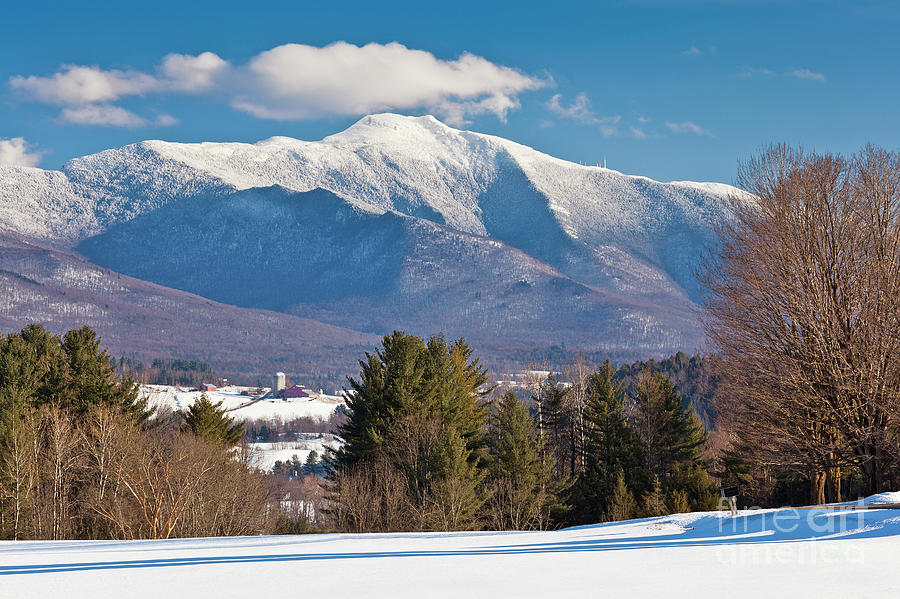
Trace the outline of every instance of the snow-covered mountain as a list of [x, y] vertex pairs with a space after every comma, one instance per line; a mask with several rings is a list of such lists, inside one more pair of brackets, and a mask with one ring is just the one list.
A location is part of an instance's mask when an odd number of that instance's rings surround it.
[[366, 117], [343, 132], [313, 143], [280, 137], [253, 144], [227, 143], [183, 144], [149, 141], [72, 160], [59, 172], [25, 168], [0, 168], [0, 225], [63, 250], [76, 249], [97, 264], [125, 274], [242, 307], [277, 310], [367, 332], [382, 333], [396, 327], [423, 333], [441, 330], [488, 344], [524, 347], [564, 343], [572, 347], [644, 354], [696, 348], [702, 341], [693, 311], [698, 294], [693, 272], [704, 245], [713, 242], [713, 225], [726, 211], [726, 197], [737, 190], [721, 184], [663, 183], [563, 161], [501, 138], [451, 128], [430, 117], [408, 117], [386, 114]]

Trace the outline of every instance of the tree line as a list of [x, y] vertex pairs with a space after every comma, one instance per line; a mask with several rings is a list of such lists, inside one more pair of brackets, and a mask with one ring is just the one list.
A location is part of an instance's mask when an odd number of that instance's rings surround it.
[[220, 406], [203, 397], [183, 413], [157, 416], [146, 405], [132, 379], [119, 377], [95, 333], [87, 327], [71, 331], [60, 337], [51, 334], [40, 325], [29, 325], [20, 332], [0, 337], [0, 538], [16, 539], [125, 538], [157, 538], [251, 534], [278, 530], [280, 513], [262, 474], [250, 466], [247, 455], [233, 448], [243, 435], [243, 427], [226, 416]]
[[562, 385], [553, 373], [539, 381], [526, 397], [487, 386], [487, 375], [465, 340], [448, 343], [441, 335], [425, 339], [398, 331], [384, 338], [381, 348], [361, 361], [360, 378], [350, 378], [349, 413], [340, 433], [345, 443], [333, 458], [328, 487], [331, 514], [337, 529], [359, 531], [547, 528], [572, 523], [585, 523], [716, 507], [714, 487], [707, 474], [703, 451], [708, 436], [690, 406], [685, 404], [671, 381], [661, 373], [642, 372], [631, 396], [616, 379], [617, 369], [607, 361], [599, 370], [582, 365], [583, 376], [571, 385]]

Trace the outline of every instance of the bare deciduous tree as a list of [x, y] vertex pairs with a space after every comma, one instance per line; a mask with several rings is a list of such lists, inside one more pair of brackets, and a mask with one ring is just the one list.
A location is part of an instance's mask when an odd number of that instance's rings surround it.
[[865, 472], [870, 493], [884, 488], [884, 470], [891, 457], [900, 389], [898, 354], [900, 343], [900, 156], [870, 147], [850, 159], [831, 155], [807, 154], [783, 145], [770, 147], [742, 166], [737, 184], [752, 195], [731, 198], [733, 218], [720, 225], [720, 247], [708, 258], [702, 279], [708, 291], [705, 326], [723, 362], [724, 419], [762, 462], [807, 472], [811, 482], [811, 502], [824, 502], [826, 481], [832, 480], [831, 496], [839, 500], [842, 468], [859, 466]]

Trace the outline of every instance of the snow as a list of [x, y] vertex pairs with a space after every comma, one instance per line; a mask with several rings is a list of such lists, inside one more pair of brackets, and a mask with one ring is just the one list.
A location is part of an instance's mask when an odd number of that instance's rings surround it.
[[[489, 236], [525, 250], [558, 268], [580, 264], [583, 278], [595, 263], [576, 252], [561, 259], [556, 255], [570, 243], [591, 255], [613, 245], [627, 254], [620, 268], [627, 271], [649, 261], [682, 285], [692, 278], [692, 265], [703, 242], [711, 241], [712, 225], [727, 209], [725, 198], [738, 190], [720, 183], [662, 182], [561, 160], [504, 138], [451, 128], [430, 116], [414, 117], [382, 114], [367, 116], [344, 131], [315, 142], [279, 136], [253, 144], [221, 142], [179, 143], [151, 140], [70, 160], [60, 172], [8, 167], [0, 176], [0, 224], [39, 239], [76, 242], [177, 199], [277, 185], [300, 192], [323, 188], [372, 213], [392, 211], [434, 221], [466, 233]], [[527, 234], [515, 223], [523, 215], [537, 220]], [[543, 236], [545, 244], [526, 247], [530, 238]], [[23, 197], [26, 211], [18, 214]]]
[[[238, 420], [270, 419], [288, 421], [296, 418], [305, 417], [320, 420], [327, 420], [344, 401], [342, 397], [315, 393], [313, 397], [284, 400], [273, 398], [263, 398], [259, 399], [249, 396], [241, 395], [241, 391], [254, 391], [254, 387], [244, 387], [232, 386], [218, 389], [213, 392], [206, 392], [212, 402], [222, 402], [222, 407], [228, 411], [228, 415]], [[201, 392], [173, 386], [157, 385], [143, 385], [140, 392], [147, 397], [150, 405], [159, 408], [165, 407], [174, 411], [183, 410], [193, 404], [200, 397]]]
[[117, 597], [126, 589], [129, 599], [169, 597], [214, 598], [302, 595], [404, 599], [478, 597], [564, 597], [693, 598], [705, 596], [746, 597], [897, 597], [900, 589], [896, 566], [900, 559], [900, 511], [893, 509], [845, 509], [741, 511], [736, 518], [721, 512], [687, 514], [542, 532], [513, 532], [356, 534], [131, 541], [0, 542], [0, 596], [23, 598], [66, 597], [71, 599]]
[[[379, 333], [399, 328], [420, 334], [439, 330], [477, 342], [505, 337], [508, 345], [564, 344], [582, 349], [634, 352], [634, 357], [697, 350], [702, 344], [702, 332], [694, 311], [701, 294], [694, 275], [704, 248], [715, 243], [715, 223], [727, 216], [732, 187], [717, 183], [661, 182], [561, 160], [509, 140], [446, 126], [434, 118], [381, 114], [365, 117], [346, 130], [314, 142], [277, 136], [257, 143], [177, 143], [152, 140], [73, 159], [58, 172], [19, 168], [0, 169], [0, 226], [76, 251], [104, 268], [232, 305], [288, 312], [351, 329]], [[484, 296], [472, 297], [475, 288], [484, 288]]]
[[315, 451], [321, 460], [328, 449], [338, 449], [341, 443], [337, 438], [329, 434], [318, 435], [314, 433], [301, 433], [297, 440], [272, 443], [259, 442], [250, 444], [252, 462], [254, 466], [267, 471], [273, 468], [276, 461], [290, 462], [295, 455], [301, 463], [305, 463], [311, 452]]

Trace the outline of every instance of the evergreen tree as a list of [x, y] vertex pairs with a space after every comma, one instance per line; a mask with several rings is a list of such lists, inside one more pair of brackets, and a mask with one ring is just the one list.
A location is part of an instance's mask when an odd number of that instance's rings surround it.
[[221, 406], [223, 402], [213, 403], [204, 391], [196, 402], [190, 405], [186, 411], [179, 412], [185, 422], [185, 426], [193, 433], [208, 443], [221, 444], [228, 446], [233, 446], [240, 442], [244, 433], [244, 423], [234, 422], [233, 418], [225, 415], [225, 411]]
[[687, 494], [684, 490], [674, 489], [668, 493], [666, 503], [669, 513], [686, 513], [691, 511], [690, 504]]
[[482, 492], [482, 481], [485, 474], [471, 458], [471, 451], [467, 448], [466, 441], [459, 435], [447, 431], [439, 439], [434, 458], [433, 478], [424, 490], [425, 506], [425, 524], [428, 529], [447, 531], [471, 529], [475, 526], [477, 513], [482, 506], [485, 498]]
[[348, 378], [349, 391], [346, 403], [349, 410], [348, 418], [339, 430], [344, 443], [335, 455], [336, 463], [343, 467], [352, 466], [372, 456], [390, 437], [397, 421], [432, 402], [433, 394], [424, 383], [426, 347], [422, 339], [395, 330], [391, 335], [383, 337], [382, 348], [372, 353], [366, 353], [366, 359], [359, 362], [361, 369], [359, 379]]
[[667, 513], [666, 496], [658, 476], [653, 475], [652, 485], [648, 491], [643, 495], [641, 510], [644, 517], [653, 517], [665, 515]]
[[636, 515], [637, 505], [633, 495], [626, 484], [625, 474], [622, 468], [617, 467], [615, 477], [615, 483], [609, 501], [607, 514], [605, 519], [611, 521], [617, 521], [628, 520]]
[[60, 345], [59, 337], [53, 336], [40, 324], [30, 324], [19, 333], [12, 333], [0, 340], [0, 419], [10, 422], [21, 418], [28, 407], [34, 407], [47, 403], [64, 404], [67, 387], [68, 371], [65, 354]]
[[552, 461], [543, 457], [543, 445], [536, 430], [536, 424], [528, 410], [511, 390], [500, 398], [490, 444], [491, 457], [489, 483], [492, 493], [488, 511], [494, 527], [500, 529], [520, 529], [542, 528], [546, 525], [551, 509], [556, 501], [554, 489], [551, 483]]
[[544, 417], [547, 434], [546, 443], [552, 449], [555, 465], [555, 479], [560, 482], [564, 481], [565, 475], [563, 471], [565, 464], [571, 460], [571, 455], [577, 449], [570, 443], [571, 437], [569, 433], [572, 425], [572, 416], [566, 404], [568, 389], [560, 384], [555, 373], [550, 372], [546, 380], [542, 383], [538, 401], [542, 401], [541, 410]]
[[152, 414], [147, 409], [146, 401], [138, 397], [139, 389], [132, 378], [119, 379], [106, 351], [100, 349], [100, 339], [93, 330], [88, 327], [68, 331], [62, 339], [62, 347], [65, 353], [68, 367], [68, 379], [69, 395], [67, 404], [79, 414], [86, 414], [93, 405], [106, 405], [118, 407], [124, 412], [135, 415], [141, 420], [145, 420]]
[[318, 452], [316, 450], [312, 450], [308, 455], [303, 465], [299, 470], [305, 475], [322, 475], [325, 471], [325, 467]]
[[624, 390], [614, 379], [615, 369], [607, 360], [601, 368], [589, 378], [587, 389], [587, 401], [584, 413], [586, 439], [585, 444], [585, 470], [575, 486], [573, 497], [573, 518], [576, 523], [599, 522], [607, 516], [611, 508], [610, 502], [617, 484], [618, 471], [622, 472], [626, 486], [634, 493], [641, 494], [648, 487], [648, 476], [645, 466], [645, 456], [639, 436], [626, 420]]
[[679, 511], [714, 509], [715, 498], [701, 453], [707, 439], [707, 435], [702, 425], [690, 406], [684, 404], [677, 390], [670, 380], [660, 373], [652, 374], [645, 372], [639, 376], [636, 388], [634, 421], [646, 448], [646, 464], [651, 473], [661, 481], [663, 490], [669, 495], [669, 503], [677, 499]]
[[[486, 378], [485, 372], [464, 339], [448, 344], [441, 334], [426, 341], [396, 330], [392, 335], [384, 337], [381, 348], [361, 361], [360, 379], [349, 378], [348, 418], [339, 433], [346, 443], [335, 453], [333, 481], [345, 473], [358, 477], [360, 469], [372, 473], [399, 471], [405, 480], [408, 499], [426, 526], [434, 528], [470, 526], [483, 500], [483, 466], [486, 455], [483, 430], [486, 414], [480, 398]], [[378, 481], [371, 481], [374, 487], [390, 489]], [[371, 467], [380, 461], [387, 461], [386, 467]]]
[[93, 406], [106, 405], [115, 407], [143, 421], [151, 415], [145, 400], [139, 398], [139, 389], [132, 379], [118, 377], [106, 351], [100, 349], [100, 341], [95, 332], [87, 327], [70, 331], [62, 338], [52, 335], [40, 324], [30, 324], [19, 333], [13, 333], [0, 340], [0, 418], [20, 418], [25, 408], [51, 405], [71, 411], [78, 417], [83, 417]]
[[664, 488], [670, 488], [670, 478], [677, 467], [690, 464], [699, 465], [701, 461], [701, 450], [707, 439], [705, 431], [690, 406], [684, 406], [677, 390], [670, 380], [662, 374], [652, 374], [645, 372], [640, 376], [636, 386], [634, 423], [644, 443], [647, 469], [661, 479]]

